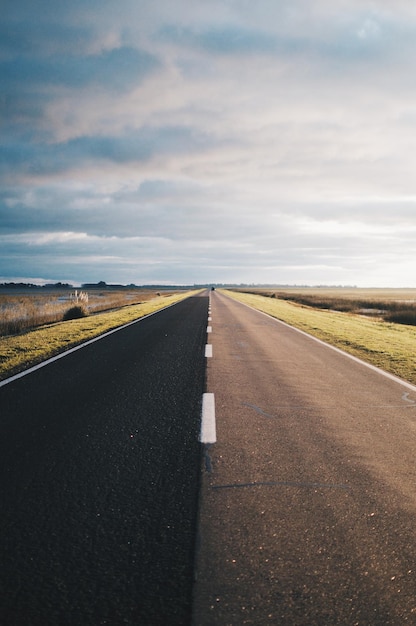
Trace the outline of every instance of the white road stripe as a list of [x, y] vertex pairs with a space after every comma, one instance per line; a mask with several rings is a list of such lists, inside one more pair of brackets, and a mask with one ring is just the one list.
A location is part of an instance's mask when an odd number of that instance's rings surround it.
[[212, 332], [212, 328], [213, 327], [209, 326], [207, 328], [207, 333], [211, 333]]
[[208, 322], [212, 321], [212, 317], [210, 315], [208, 318]]
[[206, 344], [205, 349], [205, 357], [209, 358], [213, 356], [212, 345], [213, 344]]
[[216, 434], [215, 411], [215, 398], [213, 393], [204, 393], [202, 400], [202, 414], [201, 419], [200, 442], [206, 444], [211, 444], [216, 442]]

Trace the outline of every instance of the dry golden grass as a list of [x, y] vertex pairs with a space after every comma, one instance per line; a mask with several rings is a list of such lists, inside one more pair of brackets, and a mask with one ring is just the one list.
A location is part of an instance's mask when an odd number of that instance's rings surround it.
[[267, 290], [259, 288], [246, 288], [238, 291], [287, 300], [293, 303], [301, 304], [319, 309], [325, 309], [376, 316], [386, 321], [412, 325], [416, 325], [416, 289], [394, 289], [324, 288], [292, 288]]
[[334, 299], [367, 300], [374, 300], [391, 301], [400, 302], [398, 301], [416, 302], [416, 288], [386, 288], [324, 287], [290, 287], [288, 288], [272, 288], [268, 289], [262, 288], [245, 289], [240, 291], [253, 292], [261, 294], [281, 293], [287, 295], [297, 295], [317, 297], [325, 297]]
[[112, 329], [154, 312], [181, 300], [193, 294], [195, 292], [180, 292], [167, 296], [155, 296], [142, 304], [124, 307], [117, 310], [90, 316], [84, 318], [51, 324], [32, 330], [20, 335], [0, 337], [0, 379], [3, 379], [55, 355], [71, 347], [100, 335]]
[[[155, 290], [143, 289], [94, 289], [82, 292], [75, 290], [46, 288], [41, 289], [30, 289], [12, 290], [0, 289], [0, 336], [21, 333], [33, 328], [63, 320], [66, 312], [74, 305], [81, 304], [88, 314], [119, 308], [144, 302], [155, 296]], [[164, 291], [163, 295], [169, 295], [173, 292]], [[86, 295], [86, 299], [82, 297]]]
[[360, 315], [318, 309], [256, 294], [231, 291], [225, 291], [228, 295], [308, 333], [322, 340], [412, 383], [416, 385], [416, 327], [390, 323]]

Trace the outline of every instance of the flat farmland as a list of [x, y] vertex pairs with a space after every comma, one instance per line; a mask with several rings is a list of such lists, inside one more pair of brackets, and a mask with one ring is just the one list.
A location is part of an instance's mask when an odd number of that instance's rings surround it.
[[354, 300], [359, 299], [363, 299], [368, 301], [379, 300], [410, 302], [416, 303], [416, 288], [367, 288], [345, 287], [291, 287], [289, 288], [273, 288], [267, 289], [263, 288], [253, 289], [246, 289], [247, 292], [254, 292], [267, 294], [272, 293], [289, 295], [316, 296], [324, 296], [336, 299], [340, 298]]
[[289, 324], [386, 371], [415, 384], [416, 380], [416, 326], [411, 323], [392, 321], [395, 317], [399, 320], [411, 320], [416, 310], [416, 289], [387, 289], [301, 288], [227, 290], [228, 295]]
[[[11, 287], [0, 287], [0, 336], [15, 334], [49, 323], [62, 321], [65, 314], [70, 308], [77, 305], [81, 307], [86, 315], [142, 303], [161, 295], [157, 290], [138, 288], [131, 288], [77, 289], [38, 287]], [[174, 290], [162, 292], [163, 296], [170, 296]]]
[[357, 314], [378, 316], [389, 321], [389, 316], [396, 315], [398, 320], [407, 316], [407, 323], [416, 324], [416, 289], [397, 289], [391, 288], [387, 289], [373, 288], [362, 289], [358, 288], [331, 288], [327, 287], [311, 288], [294, 288], [285, 289], [247, 289], [238, 291], [258, 294], [320, 309], [338, 310]]

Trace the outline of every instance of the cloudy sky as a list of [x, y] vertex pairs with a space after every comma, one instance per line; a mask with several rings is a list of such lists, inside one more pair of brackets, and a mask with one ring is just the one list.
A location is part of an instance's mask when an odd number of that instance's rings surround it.
[[67, 281], [76, 284], [101, 280], [126, 284], [226, 282], [416, 287], [416, 4], [411, 0], [127, 0], [3, 0], [0, 30], [0, 281]]

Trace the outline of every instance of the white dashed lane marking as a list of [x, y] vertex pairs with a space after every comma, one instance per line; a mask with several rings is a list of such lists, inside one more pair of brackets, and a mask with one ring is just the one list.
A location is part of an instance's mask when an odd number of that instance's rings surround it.
[[[214, 393], [207, 393], [209, 392], [203, 394], [202, 403], [201, 428], [200, 431], [200, 442], [204, 444], [211, 444], [216, 442], [215, 402]], [[212, 344], [206, 344], [205, 349], [205, 357], [210, 359], [213, 355], [213, 349]], [[211, 311], [211, 303], [209, 303], [208, 314], [208, 322], [212, 322]], [[212, 333], [212, 325], [207, 325], [207, 333]]]
[[215, 411], [215, 399], [213, 393], [204, 393], [202, 400], [202, 414], [201, 419], [200, 442], [206, 444], [211, 444], [216, 442], [216, 434]]

